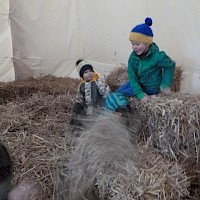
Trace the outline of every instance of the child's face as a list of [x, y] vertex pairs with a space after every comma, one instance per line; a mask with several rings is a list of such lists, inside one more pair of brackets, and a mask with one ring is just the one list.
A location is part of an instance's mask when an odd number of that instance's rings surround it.
[[83, 74], [83, 78], [84, 80], [88, 81], [92, 80], [94, 72], [89, 69], [87, 70], [85, 70]]
[[132, 41], [131, 42], [133, 50], [134, 52], [135, 50], [135, 53], [139, 56], [145, 53], [149, 50], [149, 45], [148, 45], [144, 43], [140, 43]]

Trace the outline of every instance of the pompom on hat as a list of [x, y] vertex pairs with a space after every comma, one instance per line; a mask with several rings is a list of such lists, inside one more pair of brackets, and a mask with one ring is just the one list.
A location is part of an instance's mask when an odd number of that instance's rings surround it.
[[132, 29], [130, 34], [129, 36], [129, 40], [132, 41], [141, 43], [150, 44], [153, 42], [153, 33], [151, 28], [150, 27], [152, 24], [152, 19], [148, 17], [145, 19], [145, 23], [141, 24], [140, 24], [136, 26]]
[[76, 61], [77, 70], [81, 78], [83, 78], [83, 75], [86, 69], [87, 71], [88, 69], [92, 71], [93, 73], [94, 71], [93, 66], [85, 60], [84, 59], [80, 59]]

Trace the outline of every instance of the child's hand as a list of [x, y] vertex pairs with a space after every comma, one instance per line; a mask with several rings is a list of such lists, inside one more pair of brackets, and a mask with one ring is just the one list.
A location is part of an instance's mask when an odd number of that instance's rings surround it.
[[172, 94], [171, 89], [172, 88], [168, 88], [164, 90], [162, 89], [161, 88], [161, 93], [164, 95], [168, 95]]
[[102, 85], [105, 85], [106, 83], [106, 79], [104, 75], [102, 76], [100, 76], [99, 81]]
[[141, 100], [142, 102], [146, 102], [150, 100], [150, 97], [147, 95], [145, 95]]
[[106, 79], [105, 75], [104, 74], [100, 76], [99, 80], [101, 81], [105, 81]]

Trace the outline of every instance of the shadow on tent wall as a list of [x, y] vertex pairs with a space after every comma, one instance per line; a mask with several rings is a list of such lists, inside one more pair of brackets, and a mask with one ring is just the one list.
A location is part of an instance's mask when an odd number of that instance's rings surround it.
[[15, 80], [21, 80], [26, 79], [30, 77], [33, 77], [34, 75], [34, 74], [33, 70], [28, 67], [28, 65], [27, 65], [21, 61], [17, 59], [13, 58], [14, 69], [15, 73]]

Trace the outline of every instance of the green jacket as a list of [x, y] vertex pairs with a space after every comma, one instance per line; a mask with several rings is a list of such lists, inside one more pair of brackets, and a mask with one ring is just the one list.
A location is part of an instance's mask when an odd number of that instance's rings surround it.
[[145, 56], [141, 59], [137, 55], [134, 51], [131, 54], [129, 58], [128, 65], [128, 77], [130, 82], [131, 88], [132, 88], [135, 95], [140, 99], [141, 99], [146, 95], [145, 91], [149, 89], [153, 89], [158, 91], [159, 93], [160, 89], [165, 89], [170, 87], [172, 83], [173, 79], [175, 66], [175, 62], [169, 57], [168, 57], [164, 51], [159, 51], [159, 50], [158, 46], [154, 43], [150, 44], [150, 48]]

